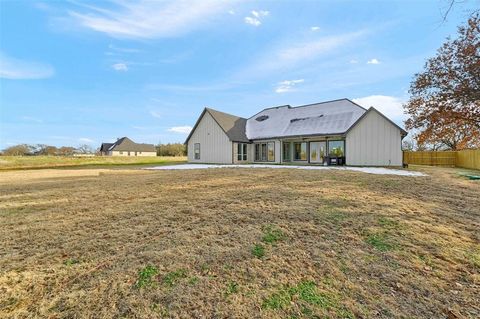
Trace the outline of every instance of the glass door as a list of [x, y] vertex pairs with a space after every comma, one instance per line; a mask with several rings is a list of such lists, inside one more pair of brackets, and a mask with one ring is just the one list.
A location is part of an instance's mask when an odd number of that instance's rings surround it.
[[310, 142], [310, 162], [313, 163], [323, 164], [326, 153], [326, 142]]

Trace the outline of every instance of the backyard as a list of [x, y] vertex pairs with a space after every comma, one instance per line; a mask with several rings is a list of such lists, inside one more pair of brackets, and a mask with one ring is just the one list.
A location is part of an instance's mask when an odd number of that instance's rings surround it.
[[480, 318], [480, 182], [459, 177], [460, 169], [416, 166], [412, 168], [428, 175], [419, 177], [368, 174], [355, 171], [275, 169], [222, 169], [146, 171], [127, 167], [113, 169], [105, 168], [18, 170], [0, 172], [0, 317], [103, 318], [201, 317], [208, 318]]

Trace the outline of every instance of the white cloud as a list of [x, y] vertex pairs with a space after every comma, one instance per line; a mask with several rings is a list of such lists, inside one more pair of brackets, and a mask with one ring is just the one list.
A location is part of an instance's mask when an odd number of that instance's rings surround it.
[[367, 60], [367, 64], [380, 64], [380, 61], [378, 59], [374, 58], [372, 59], [368, 61]]
[[26, 61], [10, 57], [0, 51], [0, 78], [13, 79], [39, 79], [48, 78], [54, 75], [54, 71], [53, 67], [47, 64], [38, 63], [36, 62]]
[[349, 61], [351, 65], [352, 64], [357, 64], [358, 62], [358, 60], [354, 59], [353, 59]]
[[92, 143], [95, 141], [89, 138], [81, 137], [83, 138], [79, 138], [78, 141], [84, 143]]
[[235, 10], [230, 10], [227, 12], [231, 15], [235, 15], [236, 14]]
[[156, 118], [162, 118], [162, 116], [160, 112], [156, 111], [150, 111], [150, 115]]
[[262, 22], [261, 21], [262, 18], [269, 15], [269, 11], [265, 11], [259, 10], [261, 11], [252, 10], [251, 12], [252, 16], [248, 16], [244, 18], [245, 23], [252, 25], [257, 27], [257, 26], [261, 25]]
[[257, 26], [261, 25], [260, 19], [259, 21], [257, 18], [249, 17], [245, 17], [244, 19], [245, 23], [255, 26]]
[[314, 40], [292, 43], [282, 47], [275, 52], [269, 54], [270, 57], [262, 63], [268, 68], [277, 68], [292, 67], [301, 62], [307, 62], [307, 61], [337, 49], [342, 46], [350, 43], [357, 38], [364, 34], [360, 31], [357, 32], [331, 36], [319, 38]]
[[269, 15], [269, 11], [257, 11], [253, 10], [252, 9], [251, 14], [254, 16], [258, 18], [263, 16], [267, 16]]
[[353, 99], [354, 102], [368, 109], [368, 108], [372, 106], [374, 107], [386, 116], [401, 126], [406, 117], [407, 116], [403, 113], [403, 109], [402, 105], [405, 101], [398, 97], [381, 95], [373, 95], [369, 96]]
[[136, 53], [143, 52], [139, 49], [131, 48], [118, 47], [112, 44], [111, 44], [108, 46], [110, 50], [116, 51], [122, 53]]
[[192, 127], [190, 126], [178, 126], [176, 127], [172, 127], [167, 130], [170, 132], [185, 134], [189, 134], [192, 129]]
[[320, 27], [316, 26], [314, 26], [310, 28], [312, 32], [313, 31], [316, 32], [314, 31], [319, 31], [320, 29]]
[[279, 82], [275, 90], [276, 93], [283, 93], [292, 91], [294, 86], [295, 86], [300, 83], [304, 83], [304, 79], [299, 79], [297, 80], [287, 80]]
[[112, 65], [112, 68], [117, 71], [128, 71], [128, 66], [124, 63], [116, 63]]
[[202, 27], [217, 20], [219, 15], [225, 14], [227, 5], [231, 7], [231, 1], [207, 0], [183, 1], [153, 1], [144, 0], [140, 1], [112, 1], [108, 5], [103, 7], [95, 6], [84, 3], [76, 3], [80, 8], [74, 11], [68, 11], [69, 14], [80, 26], [118, 38], [136, 38], [140, 39], [151, 38], [172, 37], [181, 35]]

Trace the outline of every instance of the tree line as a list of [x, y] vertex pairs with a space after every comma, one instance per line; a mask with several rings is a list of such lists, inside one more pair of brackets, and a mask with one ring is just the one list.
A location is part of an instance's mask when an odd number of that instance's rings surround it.
[[[58, 147], [44, 144], [18, 144], [6, 148], [0, 152], [0, 155], [7, 156], [72, 156], [75, 154], [93, 154], [100, 155], [99, 148], [95, 149], [89, 145], [84, 144], [77, 147], [65, 146]], [[160, 143], [156, 145], [157, 155], [160, 156], [186, 156], [187, 151], [185, 145], [180, 143], [174, 143], [162, 144]]]

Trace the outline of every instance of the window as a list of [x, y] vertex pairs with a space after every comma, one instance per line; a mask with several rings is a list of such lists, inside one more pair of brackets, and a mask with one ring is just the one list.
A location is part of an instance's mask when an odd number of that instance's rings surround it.
[[199, 160], [200, 158], [200, 143], [195, 143], [194, 146], [194, 158], [195, 160]]
[[298, 143], [294, 143], [294, 160], [299, 161], [306, 161], [307, 159], [307, 143], [305, 142], [302, 142]]
[[271, 161], [275, 161], [275, 146], [274, 142], [270, 142], [266, 143], [261, 143], [255, 144], [255, 161], [264, 161], [262, 162]]
[[291, 159], [291, 144], [288, 142], [284, 143], [283, 144], [283, 160], [286, 161], [290, 161]]
[[237, 146], [237, 160], [240, 161], [246, 161], [247, 159], [247, 144], [243, 143], [238, 143]]
[[329, 156], [334, 157], [343, 157], [345, 148], [344, 147], [344, 142], [343, 140], [339, 140], [335, 141], [331, 140], [333, 141], [328, 141], [328, 148]]
[[268, 161], [275, 161], [275, 151], [274, 144], [272, 141], [271, 143], [267, 143], [268, 149]]

